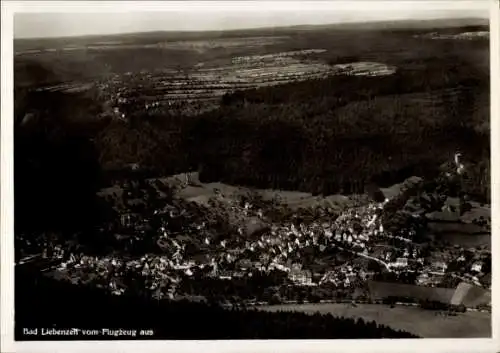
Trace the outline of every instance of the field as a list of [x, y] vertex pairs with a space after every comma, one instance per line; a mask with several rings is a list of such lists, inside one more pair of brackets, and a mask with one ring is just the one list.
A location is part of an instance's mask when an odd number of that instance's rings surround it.
[[463, 304], [468, 307], [474, 307], [481, 304], [486, 303], [491, 303], [491, 292], [486, 291], [479, 287], [470, 284], [464, 283], [460, 283], [456, 290], [454, 295], [451, 301], [451, 303], [456, 305], [464, 303]]
[[312, 314], [316, 312], [325, 313], [329, 313], [335, 316], [354, 318], [362, 318], [368, 321], [372, 321], [397, 329], [408, 331], [424, 338], [485, 338], [491, 336], [491, 314], [479, 312], [469, 312], [458, 314], [455, 316], [445, 316], [432, 311], [423, 310], [416, 307], [397, 306], [393, 308], [383, 305], [377, 305], [363, 304], [353, 307], [349, 304], [304, 304], [300, 305], [277, 305], [260, 307], [259, 310], [274, 311], [298, 311]]
[[[334, 75], [379, 76], [390, 75], [396, 72], [396, 68], [382, 63], [370, 62], [356, 62], [330, 65], [323, 60], [317, 59], [309, 59], [308, 57], [324, 53], [327, 49], [308, 49], [295, 51], [277, 52], [270, 54], [231, 57], [229, 62], [223, 60], [200, 62], [189, 68], [172, 68], [156, 69], [152, 71], [142, 70], [138, 73], [127, 73], [122, 77], [115, 75], [111, 86], [105, 81], [93, 83], [89, 81], [51, 85], [40, 88], [40, 90], [56, 91], [71, 93], [93, 89], [102, 86], [106, 90], [112, 90], [114, 86], [128, 87], [125, 93], [133, 93], [133, 98], [129, 97], [133, 104], [138, 104], [137, 100], [139, 96], [141, 107], [147, 108], [151, 106], [170, 106], [181, 103], [203, 102], [207, 104], [218, 101], [224, 94], [236, 91], [303, 81], [320, 79]], [[116, 45], [108, 50], [125, 50], [142, 49]], [[105, 50], [101, 48], [88, 47], [88, 50]], [[165, 50], [169, 50], [170, 46], [164, 46]], [[250, 50], [253, 46], [248, 46], [245, 50]], [[199, 51], [188, 46], [192, 51]], [[47, 52], [42, 52], [37, 55], [47, 54]]]
[[476, 234], [472, 235], [466, 234], [446, 233], [444, 234], [439, 234], [436, 238], [445, 243], [454, 245], [458, 245], [465, 248], [478, 248], [483, 247], [487, 249], [491, 250], [491, 234]]
[[457, 288], [450, 288], [428, 287], [396, 283], [380, 282], [371, 281], [367, 283], [373, 300], [381, 300], [390, 296], [401, 297], [407, 297], [419, 300], [424, 300], [437, 301], [442, 303], [458, 305], [463, 304], [470, 308], [473, 303], [475, 307], [480, 304], [487, 303], [491, 300], [491, 294], [485, 289], [465, 283], [461, 283]]
[[436, 288], [413, 285], [370, 281], [368, 284], [372, 298], [378, 300], [391, 296], [404, 297], [410, 297], [419, 300], [425, 300], [438, 301], [444, 303], [450, 303], [456, 289], [448, 288]]
[[[259, 195], [264, 201], [279, 200], [280, 204], [285, 205], [291, 209], [296, 210], [300, 208], [308, 208], [320, 206], [330, 207], [334, 208], [340, 206], [344, 207], [353, 201], [349, 197], [341, 195], [315, 196], [310, 193], [296, 191], [292, 191], [271, 189], [257, 189], [231, 185], [219, 182], [205, 183], [199, 181], [199, 173], [182, 173], [170, 177], [150, 179], [150, 181], [159, 181], [166, 184], [173, 185], [183, 185], [177, 194], [177, 196], [188, 201], [196, 202], [203, 205], [207, 205], [209, 200], [215, 197], [219, 194], [227, 201], [233, 201], [242, 196], [247, 196], [251, 194]], [[121, 198], [122, 189], [116, 185], [99, 191], [99, 195], [105, 197], [114, 194]], [[188, 179], [192, 184], [190, 185], [184, 185]]]

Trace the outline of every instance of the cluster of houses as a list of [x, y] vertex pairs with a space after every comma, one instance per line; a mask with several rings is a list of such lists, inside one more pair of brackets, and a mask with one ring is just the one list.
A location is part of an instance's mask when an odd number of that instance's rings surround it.
[[[247, 203], [242, 206], [232, 205], [232, 211], [240, 214], [242, 219], [255, 219], [266, 226], [253, 233], [246, 232], [241, 226], [230, 239], [217, 240], [211, 236], [206, 221], [189, 225], [189, 236], [181, 234], [169, 234], [163, 226], [158, 229], [158, 243], [164, 251], [164, 255], [147, 255], [140, 259], [128, 260], [110, 260], [106, 258], [80, 259], [73, 256], [60, 267], [61, 271], [80, 271], [86, 268], [96, 270], [102, 277], [119, 276], [119, 272], [111, 268], [120, 268], [120, 263], [125, 263], [126, 267], [135, 269], [143, 276], [151, 281], [150, 290], [154, 291], [156, 296], [175, 296], [175, 289], [183, 277], [206, 276], [227, 280], [240, 277], [251, 276], [256, 271], [265, 272], [280, 271], [285, 273], [291, 283], [300, 286], [312, 286], [325, 283], [332, 283], [345, 288], [354, 286], [368, 277], [366, 270], [348, 263], [338, 267], [333, 267], [324, 273], [315, 273], [302, 265], [304, 253], [325, 254], [334, 249], [338, 249], [349, 252], [353, 255], [377, 261], [389, 271], [399, 273], [418, 271], [417, 284], [429, 286], [438, 285], [447, 270], [448, 259], [425, 263], [418, 247], [411, 243], [411, 236], [402, 239], [402, 246], [391, 246], [391, 250], [380, 253], [373, 252], [382, 239], [396, 237], [384, 229], [380, 215], [388, 200], [378, 203], [373, 202], [357, 207], [352, 207], [346, 210], [337, 218], [328, 222], [318, 222], [295, 224], [291, 222], [275, 224], [266, 219], [262, 211]], [[140, 235], [148, 225], [148, 221], [131, 212], [123, 212], [120, 217], [122, 227]], [[484, 266], [481, 261], [475, 261], [463, 276], [472, 283], [477, 283]], [[193, 239], [201, 243], [201, 250], [205, 255], [196, 257], [196, 261], [185, 250]], [[114, 294], [121, 294], [125, 289], [119, 285], [120, 280], [112, 279], [109, 283]], [[168, 212], [170, 218], [181, 214], [171, 207], [166, 207], [162, 210], [157, 210], [157, 214]]]
[[360, 280], [363, 281], [369, 278], [370, 275], [371, 274], [362, 269], [356, 268], [348, 264], [342, 265], [334, 271], [330, 271], [324, 274], [318, 284], [331, 283], [338, 287], [342, 287], [347, 288], [356, 285]]
[[[312, 273], [305, 269], [297, 268], [297, 264], [301, 262], [300, 255], [305, 248], [311, 248], [320, 253], [325, 252], [333, 247], [340, 246], [345, 249], [367, 257], [371, 248], [370, 238], [386, 234], [380, 221], [379, 214], [387, 200], [382, 203], [371, 203], [365, 206], [349, 209], [332, 222], [321, 224], [317, 223], [296, 225], [292, 223], [279, 224], [273, 224], [258, 235], [245, 236], [241, 227], [237, 237], [229, 241], [225, 240], [217, 242], [205, 235], [203, 242], [206, 247], [211, 249], [211, 258], [207, 260], [208, 264], [214, 268], [210, 275], [226, 278], [242, 276], [255, 270], [267, 272], [275, 270], [287, 272], [291, 281], [300, 284], [312, 283]], [[160, 231], [160, 240], [164, 249], [171, 248], [174, 255], [173, 259], [182, 260], [185, 246], [173, 236], [169, 236], [163, 227]], [[394, 262], [388, 262], [389, 266], [395, 269], [402, 270], [409, 266], [409, 261], [421, 261], [413, 258], [417, 256], [416, 249], [411, 254], [406, 249], [402, 256]], [[263, 221], [262, 210], [254, 208], [247, 202], [239, 211], [246, 217], [255, 217]], [[129, 226], [133, 223], [130, 214], [125, 214], [122, 218], [122, 225]], [[224, 267], [235, 268], [233, 275], [228, 274]], [[202, 222], [197, 228], [201, 233], [206, 225]], [[245, 262], [247, 256], [258, 260]]]

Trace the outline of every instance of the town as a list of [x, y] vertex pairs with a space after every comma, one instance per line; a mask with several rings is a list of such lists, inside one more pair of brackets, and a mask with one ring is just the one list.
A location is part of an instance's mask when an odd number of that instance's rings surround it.
[[[238, 296], [245, 305], [303, 301], [319, 302], [345, 300], [364, 303], [385, 300], [388, 296], [406, 298], [409, 302], [435, 298], [437, 291], [446, 289], [448, 304], [467, 306], [471, 310], [491, 310], [491, 252], [482, 246], [470, 248], [458, 245], [440, 250], [438, 246], [431, 246], [429, 240], [419, 240], [418, 232], [423, 232], [415, 225], [394, 232], [384, 229], [384, 207], [394, 201], [387, 198], [381, 202], [355, 200], [356, 207], [350, 206], [334, 216], [326, 211], [324, 217], [316, 217], [312, 221], [300, 220], [297, 214], [287, 222], [276, 223], [268, 214], [273, 211], [272, 201], [256, 207], [242, 195], [229, 197], [217, 192], [209, 202], [214, 210], [231, 213], [230, 219], [238, 217], [234, 226], [234, 235], [222, 236], [210, 230], [209, 220], [189, 222], [188, 208], [179, 209], [168, 203], [157, 209], [143, 210], [162, 202], [158, 195], [168, 186], [152, 180], [142, 189], [135, 183], [124, 184], [122, 205], [118, 213], [119, 221], [112, 225], [117, 241], [130, 248], [140, 247], [147, 234], [154, 234], [156, 245], [151, 247], [152, 252], [139, 257], [118, 255], [112, 256], [92, 256], [65, 251], [64, 247], [52, 246], [53, 242], [38, 245], [44, 250], [40, 257], [60, 259], [52, 267], [53, 275], [79, 283], [88, 281], [117, 295], [126, 293], [131, 272], [139, 274], [144, 285], [155, 298], [213, 297], [210, 287], [202, 285], [203, 281], [225, 281], [229, 284], [221, 284], [223, 291], [214, 294], [228, 303]], [[442, 211], [425, 213], [425, 209], [411, 214], [410, 218], [431, 220], [456, 215], [458, 221], [475, 226], [477, 231], [489, 232], [488, 226], [476, 225], [480, 219], [472, 218], [479, 208], [457, 216], [459, 200], [455, 200], [457, 211], [451, 212], [453, 198], [448, 198], [443, 202]], [[259, 293], [241, 287], [248, 286], [252, 278], [269, 278], [270, 285]], [[370, 288], [386, 282], [405, 283], [398, 290], [374, 291], [370, 292]], [[410, 189], [417, 189], [424, 180], [414, 177], [405, 183], [396, 199]], [[476, 294], [470, 297], [462, 293], [459, 301], [452, 293], [465, 283], [468, 292], [473, 287]], [[179, 193], [190, 186], [178, 176]], [[172, 231], [172, 224], [181, 221], [183, 231]], [[304, 287], [309, 296], [294, 293], [303, 291]], [[269, 287], [278, 295], [269, 296]], [[406, 204], [416, 204], [415, 199], [409, 199]], [[151, 218], [140, 217], [146, 212]], [[136, 211], [142, 205], [141, 215]], [[202, 205], [191, 205], [203, 209]], [[155, 202], [145, 202], [157, 198]]]

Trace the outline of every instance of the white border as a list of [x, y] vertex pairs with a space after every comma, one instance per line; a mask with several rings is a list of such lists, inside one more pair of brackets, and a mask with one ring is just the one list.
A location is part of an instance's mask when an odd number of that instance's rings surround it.
[[[126, 351], [137, 352], [141, 351], [212, 352], [253, 352], [257, 351], [288, 352], [341, 352], [345, 351], [364, 352], [478, 352], [500, 352], [499, 279], [500, 263], [494, 260], [500, 255], [500, 240], [492, 235], [493, 277], [493, 309], [492, 339], [432, 339], [410, 340], [309, 340], [260, 341], [256, 340], [234, 341], [131, 341], [97, 342], [86, 341], [72, 342], [13, 342], [13, 335], [13, 243], [13, 84], [13, 13], [18, 12], [91, 12], [166, 11], [259, 11], [279, 11], [286, 7], [287, 11], [300, 11], [306, 8], [317, 10], [332, 8], [345, 10], [393, 8], [402, 5], [402, 1], [382, 1], [291, 2], [287, 1], [261, 2], [214, 1], [194, 2], [143, 2], [91, 1], [87, 2], [65, 1], [28, 1], [24, 2], [2, 1], [1, 33], [2, 37], [1, 76], [1, 192], [1, 239], [1, 352], [51, 352]], [[492, 234], [500, 234], [500, 208], [496, 205], [500, 197], [500, 162], [496, 153], [500, 148], [498, 140], [494, 138], [499, 132], [500, 103], [495, 97], [499, 97], [500, 64], [499, 59], [500, 48], [499, 5], [498, 0], [476, 1], [416, 1], [411, 3], [420, 7], [424, 4], [430, 8], [460, 9], [477, 8], [479, 1], [490, 7], [491, 73], [491, 113], [492, 219]]]
[[158, 1], [29, 1], [6, 1], [6, 6], [14, 12], [38, 12], [53, 13], [57, 12], [76, 13], [84, 12], [89, 13], [105, 12], [110, 13], [162, 11], [169, 11], [212, 12], [239, 12], [248, 11], [265, 13], [269, 12], [310, 11], [332, 10], [339, 11], [347, 10], [352, 11], [368, 11], [372, 9], [376, 11], [391, 11], [399, 9], [452, 10], [488, 9], [488, 0], [419, 0], [415, 1], [407, 0], [398, 1], [388, 0], [364, 0], [348, 1], [344, 0], [302, 1], [297, 0], [289, 1], [257, 1], [253, 0], [237, 1], [170, 1], [166, 2]]

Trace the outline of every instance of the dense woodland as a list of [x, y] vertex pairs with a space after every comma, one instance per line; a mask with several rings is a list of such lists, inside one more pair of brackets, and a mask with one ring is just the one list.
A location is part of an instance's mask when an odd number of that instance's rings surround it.
[[[106, 103], [99, 91], [92, 90], [83, 93], [39, 92], [32, 90], [39, 85], [83, 79], [102, 79], [110, 71], [119, 72], [151, 65], [139, 59], [117, 60], [132, 50], [59, 54], [57, 63], [50, 60], [50, 53], [33, 57], [15, 57], [15, 230], [62, 230], [70, 234], [77, 230], [91, 230], [107, 219], [109, 209], [95, 196], [98, 190], [120, 179], [164, 176], [190, 170], [200, 170], [202, 181], [220, 181], [248, 186], [306, 191], [318, 194], [347, 193], [368, 191], [372, 185], [387, 186], [413, 175], [432, 177], [443, 169], [443, 162], [450, 161], [457, 150], [462, 151], [466, 172], [463, 182], [464, 191], [470, 197], [486, 201], [490, 199], [490, 162], [489, 102], [488, 41], [427, 41], [411, 38], [415, 31], [333, 32], [325, 29], [319, 32], [309, 31], [292, 33], [292, 42], [259, 49], [261, 53], [305, 47], [329, 47], [328, 55], [321, 59], [333, 64], [353, 60], [377, 60], [398, 66], [396, 74], [384, 77], [339, 76], [230, 93], [222, 97], [219, 109], [194, 116], [183, 116], [163, 108], [147, 113], [140, 104], [127, 107], [128, 121], [122, 121], [105, 114]], [[128, 167], [135, 162], [142, 167], [139, 171], [130, 171]], [[168, 65], [179, 64], [182, 58], [172, 56]], [[479, 28], [454, 28], [455, 33]], [[139, 35], [133, 41], [145, 41]], [[128, 66], [122, 69], [115, 61]]]
[[[427, 67], [430, 72], [423, 74], [419, 70], [403, 69], [389, 77], [335, 77], [235, 93], [224, 96], [218, 110], [191, 117], [172, 115], [166, 110], [150, 114], [135, 109], [126, 123], [102, 115], [102, 103], [94, 96], [82, 96], [20, 90], [16, 94], [15, 159], [16, 203], [16, 220], [24, 225], [56, 220], [66, 219], [69, 226], [79, 217], [89, 218], [88, 204], [97, 190], [118, 176], [131, 177], [125, 168], [132, 163], [139, 163], [149, 176], [158, 176], [199, 169], [202, 181], [220, 181], [249, 186], [307, 191], [320, 194], [363, 192], [368, 184], [374, 182], [380, 186], [387, 186], [413, 175], [434, 176], [443, 162], [450, 160], [454, 152], [459, 150], [463, 153], [467, 168], [465, 186], [468, 193], [482, 200], [489, 200], [489, 131], [488, 78], [466, 62], [435, 59]], [[48, 199], [55, 209], [46, 206]], [[25, 216], [30, 222], [21, 221]]]

